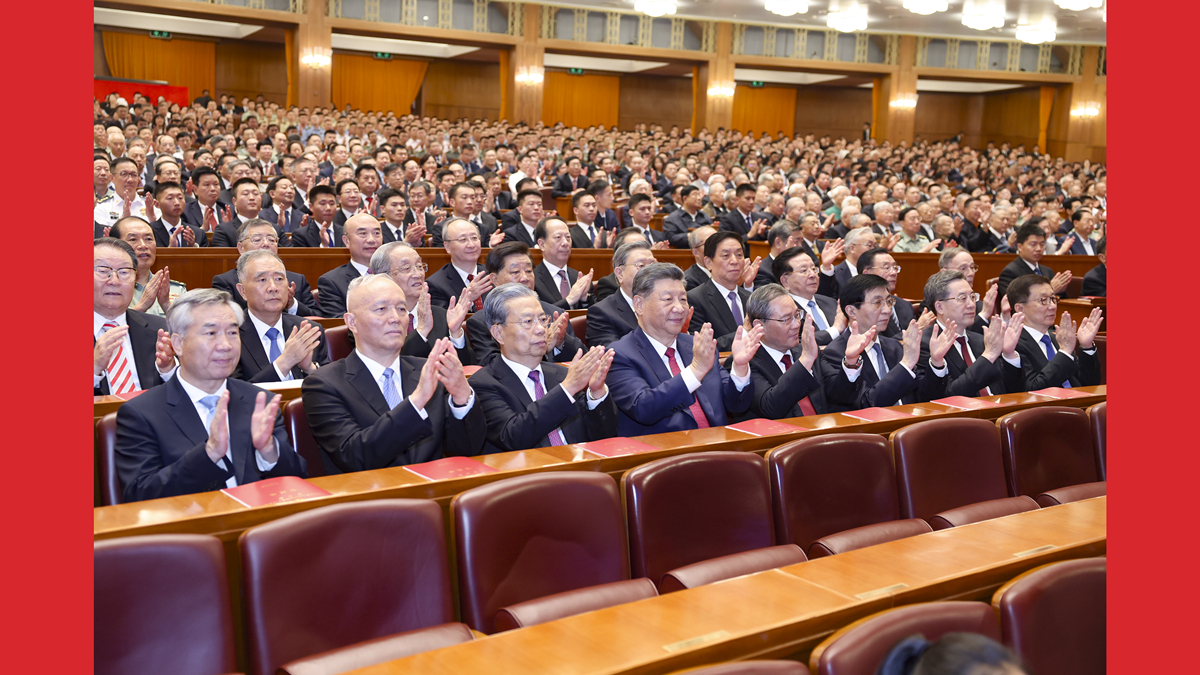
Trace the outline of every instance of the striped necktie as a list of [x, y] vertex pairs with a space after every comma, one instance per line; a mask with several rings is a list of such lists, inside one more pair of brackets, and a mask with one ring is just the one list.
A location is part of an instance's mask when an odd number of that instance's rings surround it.
[[[116, 395], [123, 394], [138, 390], [132, 376], [133, 372], [125, 348], [124, 350], [124, 339], [117, 349], [106, 370], [110, 393]], [[102, 334], [118, 327], [114, 321], [108, 321], [102, 327]]]

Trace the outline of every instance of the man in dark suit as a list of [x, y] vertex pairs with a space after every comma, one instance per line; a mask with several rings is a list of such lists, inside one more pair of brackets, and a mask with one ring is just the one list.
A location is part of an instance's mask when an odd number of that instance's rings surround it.
[[280, 476], [307, 476], [306, 464], [290, 445], [280, 412], [280, 398], [253, 385], [230, 378], [238, 362], [241, 311], [224, 292], [211, 289], [195, 289], [177, 298], [171, 308], [168, 324], [171, 345], [180, 362], [179, 370], [168, 383], [127, 402], [117, 412], [116, 463], [126, 501], [137, 501], [216, 490]]
[[564, 310], [586, 309], [590, 295], [593, 275], [591, 269], [586, 275], [568, 267], [571, 250], [571, 239], [569, 227], [558, 215], [549, 215], [539, 221], [534, 234], [539, 247], [543, 251], [542, 260], [534, 269], [535, 290], [542, 301], [552, 304]]
[[474, 194], [474, 200], [472, 205], [471, 214], [468, 219], [479, 229], [481, 240], [489, 242], [489, 247], [501, 243], [504, 235], [500, 231], [498, 221], [493, 215], [486, 210], [486, 188], [479, 179], [473, 179], [467, 183], [472, 187]]
[[739, 330], [732, 346], [732, 370], [726, 370], [717, 361], [717, 345], [712, 326], [704, 325], [694, 336], [684, 332], [688, 309], [683, 273], [676, 265], [655, 262], [636, 274], [633, 290], [634, 307], [640, 327], [610, 345], [614, 355], [609, 384], [619, 412], [618, 434], [629, 437], [726, 425], [730, 414], [740, 414], [749, 408], [754, 394], [749, 363], [760, 346], [762, 327]]
[[482, 265], [478, 263], [481, 247], [480, 237], [476, 229], [467, 221], [453, 217], [443, 224], [443, 231], [446, 236], [445, 245], [446, 250], [450, 255], [451, 261], [426, 279], [432, 304], [445, 309], [449, 307], [450, 300], [459, 296], [469, 286], [475, 287], [472, 293], [473, 311], [477, 312], [482, 310], [481, 298], [491, 286]]
[[[238, 180], [230, 187], [234, 197], [234, 210], [232, 218], [219, 224], [214, 231], [211, 246], [216, 247], [236, 247], [238, 231], [243, 222], [257, 217], [261, 209], [261, 193], [258, 185], [253, 178], [246, 177]], [[283, 232], [277, 228], [277, 237]]]
[[1014, 313], [1020, 312], [1024, 318], [1023, 329], [1016, 347], [1024, 368], [1024, 391], [1035, 391], [1049, 387], [1065, 387], [1094, 386], [1100, 384], [1101, 374], [1094, 341], [1099, 330], [1103, 312], [1098, 307], [1076, 324], [1067, 312], [1063, 313], [1059, 326], [1055, 329], [1054, 321], [1057, 310], [1057, 298], [1044, 278], [1037, 275], [1025, 275], [1016, 279], [1009, 285], [1008, 299]]
[[612, 262], [615, 275], [620, 285], [620, 291], [611, 295], [590, 307], [587, 314], [587, 344], [592, 347], [600, 346], [605, 347], [630, 332], [638, 326], [632, 303], [632, 293], [633, 281], [637, 272], [647, 265], [654, 263], [655, 259], [648, 243], [643, 240], [627, 242], [614, 251]]
[[[1090, 255], [1096, 255], [1096, 250], [1091, 241], [1090, 236], [1095, 228], [1095, 218], [1090, 209], [1082, 208], [1074, 211], [1071, 215], [1071, 221], [1074, 229], [1060, 241], [1059, 254]], [[1064, 250], [1061, 245], [1070, 239], [1070, 247]]]
[[877, 247], [877, 235], [865, 226], [849, 230], [843, 239], [845, 259], [834, 267], [835, 280], [838, 284], [839, 289], [858, 273], [857, 268], [857, 263], [861, 254]]
[[595, 222], [596, 226], [610, 231], [610, 234], [615, 234], [621, 229], [616, 212], [612, 208], [614, 200], [613, 188], [608, 181], [594, 180], [589, 184], [587, 192], [597, 200]]
[[486, 416], [489, 443], [504, 452], [598, 440], [616, 435], [617, 410], [604, 381], [614, 355], [603, 347], [593, 347], [569, 367], [543, 361], [548, 345], [548, 329], [550, 321], [535, 293], [521, 284], [512, 283], [498, 287], [489, 294], [484, 313], [492, 337], [500, 347], [501, 358], [497, 358], [470, 378]]
[[327, 470], [334, 473], [358, 471], [426, 462], [448, 456], [472, 456], [482, 452], [486, 437], [485, 418], [449, 340], [435, 342], [427, 359], [400, 355], [407, 337], [408, 315], [403, 291], [387, 275], [372, 275], [355, 281], [349, 291], [346, 322], [355, 339], [355, 351], [305, 379], [301, 388], [311, 432], [324, 453]]
[[1009, 285], [1015, 278], [1028, 274], [1037, 274], [1047, 278], [1058, 294], [1064, 291], [1071, 278], [1069, 271], [1057, 275], [1050, 269], [1040, 263], [1045, 251], [1045, 233], [1039, 225], [1028, 223], [1017, 230], [1016, 242], [1018, 258], [1009, 263], [1002, 271], [999, 277], [998, 290], [1001, 295], [1005, 294]]
[[[487, 227], [481, 222], [476, 222], [475, 203], [475, 187], [469, 183], [458, 183], [451, 186], [448, 192], [449, 203], [448, 208], [451, 212], [450, 218], [456, 218], [468, 221], [474, 226], [482, 242], [490, 242], [491, 234], [495, 231], [493, 227]], [[431, 247], [440, 248], [445, 246], [444, 231], [445, 221], [435, 224], [432, 233]]]
[[738, 186], [735, 195], [735, 208], [731, 208], [720, 221], [719, 229], [723, 231], [730, 231], [742, 235], [747, 241], [764, 239], [768, 228], [763, 215], [754, 212], [754, 202], [756, 190], [753, 185], [746, 183]]
[[818, 347], [812, 320], [796, 307], [783, 287], [777, 284], [768, 284], [755, 289], [747, 304], [747, 316], [754, 325], [763, 327], [762, 344], [750, 363], [754, 390], [753, 399], [747, 418], [779, 419], [826, 413], [826, 409]]
[[295, 187], [291, 179], [285, 176], [277, 176], [268, 183], [268, 194], [271, 198], [271, 204], [266, 206], [264, 198], [264, 206], [257, 216], [268, 221], [279, 229], [283, 235], [280, 240], [282, 246], [291, 246], [291, 234], [307, 224], [305, 217], [306, 213], [294, 207], [295, 195]]
[[708, 238], [717, 232], [715, 225], [708, 225], [697, 228], [689, 232], [688, 241], [692, 252], [694, 263], [685, 270], [685, 286], [689, 292], [710, 280], [711, 274], [704, 263], [704, 246]]
[[1012, 208], [1002, 205], [993, 209], [986, 225], [978, 228], [974, 236], [967, 239], [969, 250], [973, 252], [998, 253], [1011, 253], [1012, 249], [1009, 243], [1010, 229], [1015, 225], [1016, 215]]
[[[278, 254], [278, 236], [274, 227], [262, 219], [247, 220], [239, 229], [237, 247], [240, 255], [255, 250], [263, 249]], [[291, 299], [284, 310], [286, 314], [298, 316], [319, 316], [318, 307], [312, 296], [312, 291], [308, 281], [304, 275], [294, 272], [286, 272], [288, 283], [287, 291], [291, 294]], [[236, 287], [239, 282], [236, 269], [213, 276], [212, 287], [229, 293], [242, 308], [246, 309], [246, 300]]]
[[839, 310], [836, 298], [838, 291], [833, 275], [822, 272], [799, 245], [783, 251], [775, 262], [776, 272], [783, 287], [804, 315], [811, 316], [815, 327], [815, 339], [818, 345], [823, 347], [842, 334], [847, 326], [845, 316]]
[[1083, 296], [1093, 296], [1106, 297], [1106, 239], [1102, 239], [1095, 248], [1100, 264], [1088, 271], [1084, 277], [1081, 291]]
[[376, 193], [382, 218], [381, 229], [384, 244], [396, 241], [404, 241], [415, 247], [423, 247], [425, 243], [424, 238], [425, 232], [424, 225], [413, 222], [411, 225], [406, 221], [406, 217], [409, 212], [407, 199], [402, 192], [391, 188], [385, 188]]
[[914, 321], [908, 323], [900, 341], [880, 335], [892, 316], [888, 306], [894, 300], [884, 279], [874, 274], [867, 273], [856, 276], [840, 289], [839, 301], [850, 323], [850, 329], [827, 345], [821, 355], [826, 398], [829, 411], [833, 412], [916, 403], [944, 396], [946, 371], [928, 370], [920, 366], [921, 335]]
[[159, 219], [152, 219], [150, 225], [154, 235], [156, 246], [161, 248], [174, 247], [209, 247], [209, 239], [198, 225], [190, 225], [181, 218], [186, 203], [183, 188], [176, 182], [158, 182], [155, 187], [153, 198], [147, 200], [147, 215], [152, 216], [156, 211]]
[[157, 386], [174, 375], [176, 364], [167, 335], [164, 318], [130, 309], [137, 274], [137, 258], [130, 244], [115, 238], [103, 237], [94, 241], [94, 395], [124, 394]]
[[474, 306], [473, 292], [477, 292], [482, 284], [472, 284], [451, 299], [449, 309], [432, 304], [425, 278], [427, 268], [416, 249], [404, 242], [391, 242], [380, 247], [371, 258], [371, 269], [374, 274], [385, 274], [392, 278], [405, 294], [405, 306], [413, 308], [409, 313], [407, 337], [401, 354], [407, 356], [427, 357], [435, 343], [442, 338], [450, 339], [462, 365], [476, 365], [476, 358], [464, 332], [465, 319]]
[[578, 157], [571, 156], [567, 161], [567, 171], [556, 179], [552, 188], [552, 196], [555, 198], [573, 195], [576, 191], [586, 189], [589, 183], [587, 176], [583, 174], [581, 162]]
[[672, 248], [682, 249], [689, 248], [687, 236], [690, 230], [703, 226], [712, 224], [712, 219], [700, 210], [703, 205], [703, 192], [693, 184], [680, 187], [679, 194], [681, 206], [666, 217], [663, 222], [663, 230]]
[[347, 311], [346, 301], [349, 284], [355, 278], [368, 274], [371, 257], [382, 242], [381, 228], [377, 220], [368, 214], [359, 213], [353, 216], [346, 223], [343, 241], [350, 252], [351, 261], [322, 275], [318, 281], [318, 299], [322, 316], [331, 318], [340, 317]]
[[310, 192], [309, 202], [312, 215], [307, 224], [294, 232], [291, 238], [291, 247], [333, 248], [344, 246], [343, 237], [343, 227], [332, 223], [338, 207], [333, 188], [326, 185], [316, 185]]
[[650, 229], [650, 224], [653, 217], [653, 201], [651, 196], [646, 194], [635, 194], [631, 198], [627, 207], [631, 220], [630, 228], [638, 230], [652, 244], [667, 241], [667, 236], [663, 231]]
[[518, 221], [504, 229], [506, 242], [520, 242], [531, 248], [536, 248], [537, 246], [534, 230], [544, 214], [543, 209], [541, 192], [533, 189], [528, 189], [520, 192], [517, 197], [517, 206], [515, 211], [518, 215]]
[[598, 207], [597, 198], [589, 191], [581, 191], [572, 196], [572, 207], [576, 222], [570, 227], [573, 248], [609, 248], [616, 233], [615, 228], [611, 229], [602, 227], [596, 222]]
[[[1003, 326], [999, 318], [995, 317], [982, 334], [967, 330], [975, 321], [977, 296], [960, 272], [943, 269], [931, 276], [925, 287], [925, 304], [933, 309], [937, 319], [935, 324], [923, 332], [920, 364], [933, 370], [948, 369], [945, 395], [974, 397], [1025, 391], [1025, 378], [1022, 369], [1022, 357], [1015, 351], [1024, 318], [1019, 312], [1013, 315], [1007, 326]], [[951, 341], [950, 348], [936, 356], [945, 341]]]
[[[597, 303], [618, 292], [619, 283], [614, 272], [599, 279], [596, 283], [593, 302]], [[648, 241], [641, 231], [635, 228], [627, 228], [618, 232], [613, 240], [614, 251], [625, 243], [632, 241]], [[701, 248], [701, 260], [702, 258], [702, 246]]]
[[800, 236], [795, 223], [786, 218], [772, 225], [768, 230], [767, 239], [770, 249], [768, 257], [762, 261], [754, 282], [755, 288], [772, 283], [780, 283], [773, 270], [774, 262], [783, 251], [793, 246], [793, 241], [799, 240]]
[[[858, 261], [858, 274], [873, 274], [884, 278], [887, 282], [888, 291], [892, 296], [894, 303], [890, 311], [890, 320], [882, 331], [882, 335], [896, 339], [903, 333], [903, 327], [907, 326], [909, 322], [916, 317], [911, 303], [894, 295], [900, 267], [888, 251], [883, 248], [873, 248], [861, 254]], [[932, 321], [931, 313], [925, 320]]]
[[[496, 287], [509, 283], [518, 283], [534, 291], [534, 270], [528, 247], [519, 242], [505, 242], [491, 249], [486, 259], [484, 271]], [[542, 307], [545, 314], [555, 320], [550, 327], [546, 360], [558, 363], [570, 362], [584, 345], [575, 335], [566, 312], [551, 304], [542, 302]], [[477, 311], [466, 320], [466, 328], [471, 345], [480, 364], [486, 366], [500, 354], [499, 346], [491, 335], [482, 311]]]
[[266, 249], [256, 249], [240, 255], [236, 271], [238, 281], [237, 290], [247, 304], [246, 316], [240, 327], [241, 356], [233, 378], [256, 383], [299, 380], [330, 362], [321, 326], [285, 311], [286, 304], [294, 301], [289, 296], [289, 282], [283, 262], [274, 252]]
[[351, 178], [347, 178], [338, 182], [334, 188], [339, 207], [335, 212], [333, 219], [334, 225], [343, 226], [349, 218], [362, 210], [362, 195], [357, 181]]
[[212, 232], [219, 223], [232, 217], [232, 210], [229, 203], [220, 200], [221, 185], [219, 176], [211, 167], [199, 166], [192, 171], [190, 180], [195, 198], [186, 203], [182, 218], [187, 223], [198, 227], [204, 232]]
[[705, 265], [712, 273], [712, 278], [707, 282], [688, 292], [688, 303], [695, 309], [688, 330], [695, 333], [705, 324], [710, 324], [717, 337], [718, 351], [728, 351], [733, 341], [736, 330], [744, 324], [745, 304], [751, 293], [743, 287], [750, 270], [743, 255], [741, 236], [729, 231], [720, 231], [708, 238], [705, 244]]

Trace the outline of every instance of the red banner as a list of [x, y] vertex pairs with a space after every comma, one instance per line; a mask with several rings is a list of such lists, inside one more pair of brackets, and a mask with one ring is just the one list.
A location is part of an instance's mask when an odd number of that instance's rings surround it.
[[157, 102], [159, 96], [163, 96], [166, 100], [184, 107], [190, 104], [189, 92], [187, 87], [102, 79], [96, 78], [94, 82], [94, 95], [97, 100], [102, 100], [111, 93], [115, 92], [129, 103], [133, 102], [135, 92], [140, 93], [147, 97], [152, 103]]

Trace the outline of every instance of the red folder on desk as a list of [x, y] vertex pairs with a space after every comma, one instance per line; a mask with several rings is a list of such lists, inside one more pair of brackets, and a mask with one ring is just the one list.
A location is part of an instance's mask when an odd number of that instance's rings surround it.
[[841, 414], [871, 422], [878, 422], [905, 418], [913, 416], [911, 414], [877, 407], [873, 407], [857, 410], [845, 412]]
[[610, 457], [633, 454], [662, 449], [625, 437], [616, 437], [598, 441], [576, 444], [576, 446], [605, 457]]
[[468, 457], [450, 457], [404, 467], [410, 471], [431, 480], [443, 480], [496, 472], [496, 469]]
[[764, 419], [753, 419], [726, 426], [732, 429], [756, 436], [764, 436], [794, 433], [798, 431], [807, 431], [811, 429], [793, 424]]
[[331, 493], [310, 483], [304, 479], [292, 475], [258, 481], [220, 491], [244, 506], [253, 507], [284, 503], [332, 495]]
[[996, 407], [1000, 404], [983, 399], [960, 396], [953, 396], [931, 401], [948, 406], [965, 410], [975, 410]]
[[1056, 387], [1050, 387], [1044, 389], [1028, 392], [1030, 393], [1057, 399], [1062, 399], [1084, 397], [1089, 394], [1071, 389]]

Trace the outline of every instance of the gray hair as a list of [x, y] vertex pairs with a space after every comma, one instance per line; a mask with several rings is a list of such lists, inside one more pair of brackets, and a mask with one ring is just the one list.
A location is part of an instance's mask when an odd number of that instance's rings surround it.
[[511, 300], [527, 297], [537, 297], [537, 293], [522, 284], [511, 282], [502, 285], [489, 292], [484, 303], [484, 321], [489, 327], [506, 323], [509, 311], [508, 305]]
[[652, 292], [657, 282], [661, 280], [673, 280], [683, 282], [684, 278], [684, 273], [679, 267], [671, 263], [653, 263], [643, 268], [635, 277], [632, 289], [632, 295], [645, 297]]
[[830, 189], [829, 193], [829, 198], [835, 202], [838, 196], [842, 194], [849, 194], [849, 189], [843, 185], [837, 185]]
[[852, 216], [849, 226], [855, 229], [865, 229], [868, 227], [863, 225], [863, 228], [855, 228], [855, 223], [861, 222], [865, 219], [869, 225], [871, 221], [870, 217], [865, 214], [857, 213]]
[[237, 159], [233, 161], [228, 163], [227, 167], [228, 171], [232, 174], [234, 168], [240, 165], [244, 166], [250, 169], [252, 168], [249, 162], [243, 159]]
[[751, 321], [768, 319], [769, 307], [773, 301], [788, 294], [781, 284], [771, 283], [760, 286], [753, 291], [746, 303], [746, 311], [747, 319]]
[[428, 195], [432, 196], [434, 193], [433, 185], [429, 182], [424, 180], [419, 180], [413, 182], [409, 187], [408, 193], [409, 191], [410, 195], [412, 190], [417, 189], [423, 190]]
[[804, 204], [804, 197], [794, 196], [786, 200], [785, 209], [789, 211], [796, 206]]
[[348, 285], [346, 295], [346, 301], [347, 313], [352, 303], [352, 297], [358, 294], [360, 288], [382, 279], [398, 287], [398, 285], [389, 275], [383, 274], [370, 274], [360, 276], [353, 279]]
[[643, 183], [648, 187], [652, 187], [649, 182], [643, 179], [635, 179], [628, 185], [628, 191], [630, 195], [634, 194], [636, 190], [640, 188]]
[[848, 231], [844, 239], [846, 248], [848, 248], [858, 243], [858, 240], [866, 236], [875, 234], [868, 228], [856, 228]]
[[249, 237], [249, 229], [256, 227], [265, 226], [275, 228], [273, 224], [262, 218], [255, 217], [248, 219], [241, 224], [238, 229], [238, 235], [237, 243], [241, 243]]
[[277, 261], [287, 269], [280, 257], [274, 252], [264, 249], [256, 249], [256, 250], [245, 252], [239, 256], [236, 266], [237, 275], [239, 283], [245, 284], [247, 280], [246, 275], [246, 268], [254, 261], [265, 257], [269, 257]]
[[948, 268], [954, 258], [961, 254], [968, 254], [970, 252], [960, 247], [953, 247], [951, 248], [947, 248], [941, 252], [938, 262], [939, 269], [944, 270]]
[[944, 300], [948, 297], [948, 288], [953, 281], [964, 279], [964, 275], [960, 272], [953, 270], [940, 270], [929, 278], [924, 288], [924, 305], [933, 310], [935, 301]]
[[378, 248], [372, 256], [370, 260], [369, 266], [374, 274], [382, 274], [386, 275], [390, 273], [392, 266], [392, 256], [395, 251], [400, 248], [407, 248], [415, 250], [408, 242], [402, 241], [392, 241]]
[[861, 209], [862, 205], [860, 198], [852, 195], [845, 198], [842, 203], [842, 209], [845, 210], [849, 206], [853, 205], [857, 208]]
[[234, 301], [228, 292], [210, 288], [190, 290], [181, 295], [171, 303], [166, 315], [167, 332], [172, 335], [186, 335], [193, 322], [193, 312], [196, 307], [215, 304], [224, 304], [234, 313], [236, 322], [239, 326], [244, 320], [244, 314], [242, 308]]
[[652, 250], [651, 244], [643, 240], [641, 241], [634, 241], [623, 243], [614, 251], [612, 259], [612, 265], [614, 269], [625, 265], [628, 257], [635, 250]]
[[[694, 249], [703, 245], [709, 235], [710, 236], [717, 231], [711, 225], [704, 225], [696, 228], [690, 231], [687, 236], [689, 248]], [[701, 232], [707, 229], [709, 231], [708, 235], [704, 236], [703, 241], [701, 238]]]

